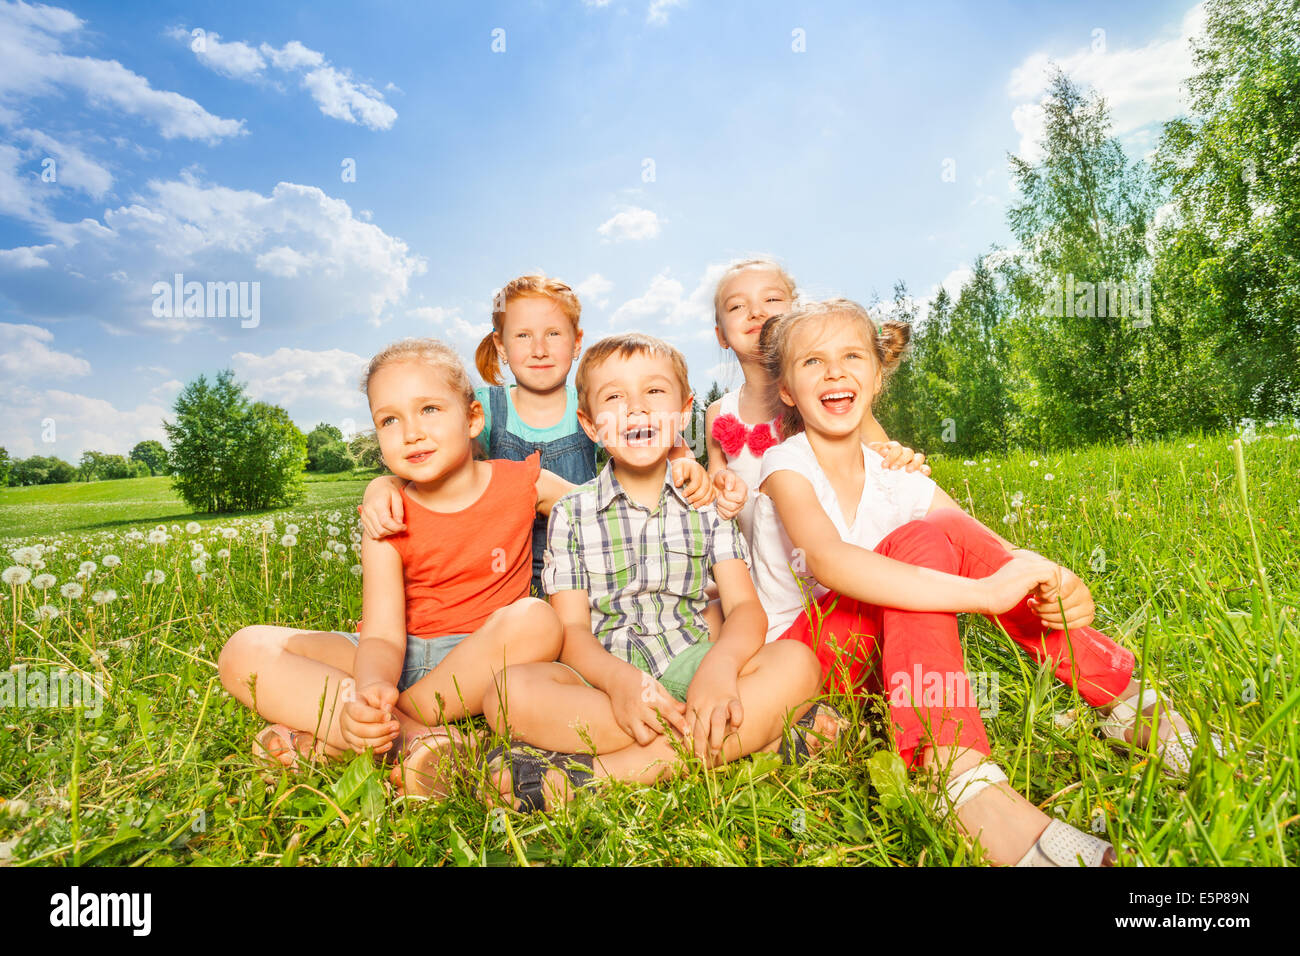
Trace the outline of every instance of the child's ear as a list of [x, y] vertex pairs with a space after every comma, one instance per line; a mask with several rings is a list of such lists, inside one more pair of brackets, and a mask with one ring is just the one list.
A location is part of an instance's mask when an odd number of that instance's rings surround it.
[[584, 409], [580, 407], [577, 410], [576, 415], [579, 425], [590, 439], [595, 443], [600, 444], [597, 430], [594, 423]]
[[472, 440], [477, 439], [485, 426], [485, 416], [482, 404], [478, 400], [471, 402], [468, 415], [469, 425], [469, 436]]
[[784, 384], [779, 385], [779, 396], [782, 402], [786, 405], [793, 408], [796, 404], [793, 396]]
[[729, 350], [730, 347], [726, 340], [720, 325], [715, 322], [715, 334], [720, 347], [725, 350]]
[[574, 354], [573, 356], [575, 360], [577, 359], [583, 342], [583, 330], [578, 329], [575, 337]]

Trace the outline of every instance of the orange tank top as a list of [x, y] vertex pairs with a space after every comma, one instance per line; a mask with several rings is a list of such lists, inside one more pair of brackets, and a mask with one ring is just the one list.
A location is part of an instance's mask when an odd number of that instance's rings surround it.
[[533, 453], [525, 461], [491, 460], [492, 476], [486, 489], [474, 503], [459, 512], [435, 512], [415, 501], [402, 489], [406, 530], [384, 538], [398, 551], [403, 563], [407, 634], [428, 638], [476, 631], [491, 613], [529, 594], [532, 570], [531, 540], [537, 502], [536, 484], [540, 471], [540, 453]]

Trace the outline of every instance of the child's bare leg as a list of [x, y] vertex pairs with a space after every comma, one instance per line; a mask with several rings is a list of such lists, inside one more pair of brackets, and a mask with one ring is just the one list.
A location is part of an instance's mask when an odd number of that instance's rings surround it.
[[[344, 681], [351, 681], [356, 648], [345, 636], [328, 632], [314, 632], [279, 626], [257, 625], [238, 630], [224, 645], [217, 664], [224, 688], [240, 701], [270, 721], [304, 732], [299, 739], [300, 753], [310, 753], [313, 749], [332, 757], [351, 751], [338, 728], [345, 697]], [[415, 734], [428, 730], [412, 717], [400, 711], [394, 715], [405, 733]], [[288, 764], [293, 756], [284, 751], [270, 754]]]
[[497, 673], [507, 666], [555, 660], [560, 651], [563, 630], [558, 617], [547, 602], [535, 598], [523, 598], [491, 614], [483, 625], [454, 648], [432, 671], [401, 694], [398, 703], [400, 709], [432, 726], [482, 712], [483, 700]]

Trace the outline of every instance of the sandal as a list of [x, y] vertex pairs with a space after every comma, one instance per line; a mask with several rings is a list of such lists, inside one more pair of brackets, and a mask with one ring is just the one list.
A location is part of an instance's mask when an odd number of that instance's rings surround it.
[[[1116, 855], [1114, 847], [1108, 842], [1078, 829], [1058, 819], [1053, 819], [1014, 867], [1061, 867], [1082, 866], [1091, 867], [1114, 866]], [[954, 813], [988, 787], [1008, 780], [1005, 773], [996, 763], [985, 760], [961, 774], [949, 779], [945, 786], [946, 795]]]
[[513, 795], [521, 803], [515, 808], [521, 812], [548, 811], [543, 788], [547, 774], [552, 769], [560, 769], [575, 790], [590, 787], [595, 779], [593, 770], [594, 758], [592, 754], [567, 754], [554, 751], [545, 751], [515, 740], [508, 746], [497, 746], [486, 755], [485, 762], [489, 767], [495, 760], [504, 756], [510, 771]]
[[[819, 700], [784, 734], [778, 752], [784, 764], [802, 765], [810, 759], [812, 755], [808, 746], [808, 739], [809, 734], [826, 744], [833, 744], [849, 723], [838, 710], [829, 704]], [[819, 733], [814, 729], [817, 717], [821, 712], [831, 716], [836, 724], [836, 733], [832, 738]]]
[[[481, 743], [485, 732], [467, 735], [455, 728], [440, 727], [410, 739], [396, 756], [389, 780], [398, 791], [407, 795], [442, 798], [449, 795], [451, 786], [464, 762], [459, 760], [474, 743]], [[424, 742], [437, 739], [438, 744]]]
[[[1167, 702], [1163, 700], [1153, 687], [1114, 702], [1111, 710], [1099, 726], [1102, 735], [1120, 749], [1127, 749], [1135, 745], [1124, 735], [1131, 731], [1135, 733], [1139, 718], [1152, 716], [1144, 712], [1159, 703], [1159, 716], [1169, 720], [1182, 716]], [[1190, 770], [1193, 755], [1198, 745], [1198, 738], [1193, 731], [1187, 730], [1166, 738], [1157, 737], [1157, 744], [1153, 749], [1148, 741], [1147, 748], [1162, 760], [1162, 769], [1170, 776], [1185, 776]], [[1218, 756], [1226, 756], [1220, 735], [1211, 733], [1208, 738], [1211, 747]], [[1159, 735], [1158, 722], [1151, 734]]]

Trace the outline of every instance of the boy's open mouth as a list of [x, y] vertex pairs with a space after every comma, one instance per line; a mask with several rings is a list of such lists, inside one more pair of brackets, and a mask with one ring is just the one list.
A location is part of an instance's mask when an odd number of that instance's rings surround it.
[[856, 398], [856, 393], [850, 390], [839, 390], [825, 393], [820, 398], [823, 407], [834, 414], [845, 414], [852, 408]]
[[657, 439], [658, 429], [652, 426], [633, 426], [624, 431], [624, 443], [630, 447], [648, 447], [653, 445]]

